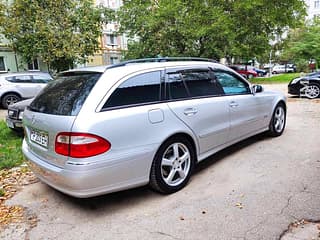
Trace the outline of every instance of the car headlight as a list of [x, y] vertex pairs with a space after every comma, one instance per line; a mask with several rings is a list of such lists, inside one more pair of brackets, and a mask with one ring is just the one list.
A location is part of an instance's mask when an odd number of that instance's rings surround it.
[[296, 84], [299, 80], [300, 82], [301, 78], [297, 78], [293, 79], [290, 83], [291, 84]]
[[14, 115], [14, 111], [12, 110], [8, 110], [8, 116], [11, 117]]
[[23, 116], [24, 112], [22, 110], [19, 114], [18, 119], [22, 120], [23, 118]]

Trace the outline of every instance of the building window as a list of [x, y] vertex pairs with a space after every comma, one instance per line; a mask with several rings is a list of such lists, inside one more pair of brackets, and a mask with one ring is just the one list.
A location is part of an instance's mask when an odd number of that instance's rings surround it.
[[0, 56], [0, 71], [6, 71], [6, 67], [5, 63], [4, 58], [3, 56]]
[[107, 45], [116, 46], [117, 44], [117, 36], [113, 34], [108, 34], [107, 33], [106, 38]]
[[119, 61], [118, 57], [110, 57], [110, 63], [113, 64], [119, 63]]
[[320, 8], [320, 0], [316, 0], [315, 2], [314, 0], [314, 8]]
[[28, 70], [32, 70], [30, 71], [35, 70], [41, 70], [39, 68], [39, 64], [37, 59], [32, 60], [34, 61], [28, 63]]

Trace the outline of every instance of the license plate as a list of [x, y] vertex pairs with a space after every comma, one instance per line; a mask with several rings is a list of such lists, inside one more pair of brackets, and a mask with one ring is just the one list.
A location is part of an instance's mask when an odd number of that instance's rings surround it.
[[48, 134], [44, 132], [42, 132], [35, 130], [31, 130], [30, 133], [30, 139], [31, 141], [36, 143], [42, 146], [47, 148], [48, 146]]
[[9, 128], [14, 128], [14, 126], [13, 122], [12, 122], [8, 119], [7, 118], [6, 123]]

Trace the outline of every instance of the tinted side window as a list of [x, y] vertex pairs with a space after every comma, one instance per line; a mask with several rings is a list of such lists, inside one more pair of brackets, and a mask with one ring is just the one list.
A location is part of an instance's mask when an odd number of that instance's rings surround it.
[[16, 79], [12, 76], [8, 77], [6, 77], [5, 80], [10, 82], [14, 82], [14, 79]]
[[191, 97], [215, 96], [223, 94], [223, 90], [219, 83], [216, 79], [212, 71], [206, 69], [204, 70], [194, 70], [182, 71], [178, 73], [169, 73], [168, 76], [169, 87], [170, 91], [169, 90], [169, 95], [171, 99], [181, 99]]
[[160, 71], [155, 71], [157, 72], [152, 72], [138, 75], [131, 78], [122, 83], [111, 95], [108, 99], [106, 103], [104, 104], [103, 108], [107, 108], [123, 106], [148, 103], [156, 102], [160, 100], [160, 75], [161, 77]]
[[220, 95], [223, 93], [222, 89], [219, 84], [212, 72], [208, 70], [203, 71], [201, 70], [195, 70], [197, 71], [184, 72], [182, 73], [182, 77], [186, 84], [189, 91], [190, 96], [192, 97], [211, 96]]
[[230, 95], [231, 94], [244, 94], [251, 93], [250, 90], [249, 85], [245, 82], [244, 82], [231, 73], [223, 71], [217, 71], [216, 70], [215, 75], [217, 79], [221, 85], [225, 93], [226, 94]]
[[166, 76], [168, 77], [167, 79], [169, 86], [169, 95], [170, 99], [181, 99], [188, 98], [189, 96], [188, 90], [187, 90], [185, 82], [184, 82], [180, 73], [171, 73]]
[[33, 78], [33, 83], [47, 83], [52, 80], [51, 78], [44, 76], [38, 75], [34, 75]]
[[8, 77], [7, 76], [6, 80], [11, 82], [18, 83], [31, 83], [32, 81], [31, 76], [29, 75], [20, 75], [22, 76]]

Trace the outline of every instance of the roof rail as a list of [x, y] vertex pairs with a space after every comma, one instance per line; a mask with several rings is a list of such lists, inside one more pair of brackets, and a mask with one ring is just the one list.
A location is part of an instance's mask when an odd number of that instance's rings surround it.
[[162, 62], [166, 62], [183, 61], [199, 61], [212, 62], [216, 63], [218, 62], [212, 59], [196, 57], [160, 57], [158, 58], [153, 58], [135, 59], [126, 61], [111, 65], [109, 65], [106, 69], [114, 68], [118, 67], [125, 66], [128, 64], [141, 63]]

